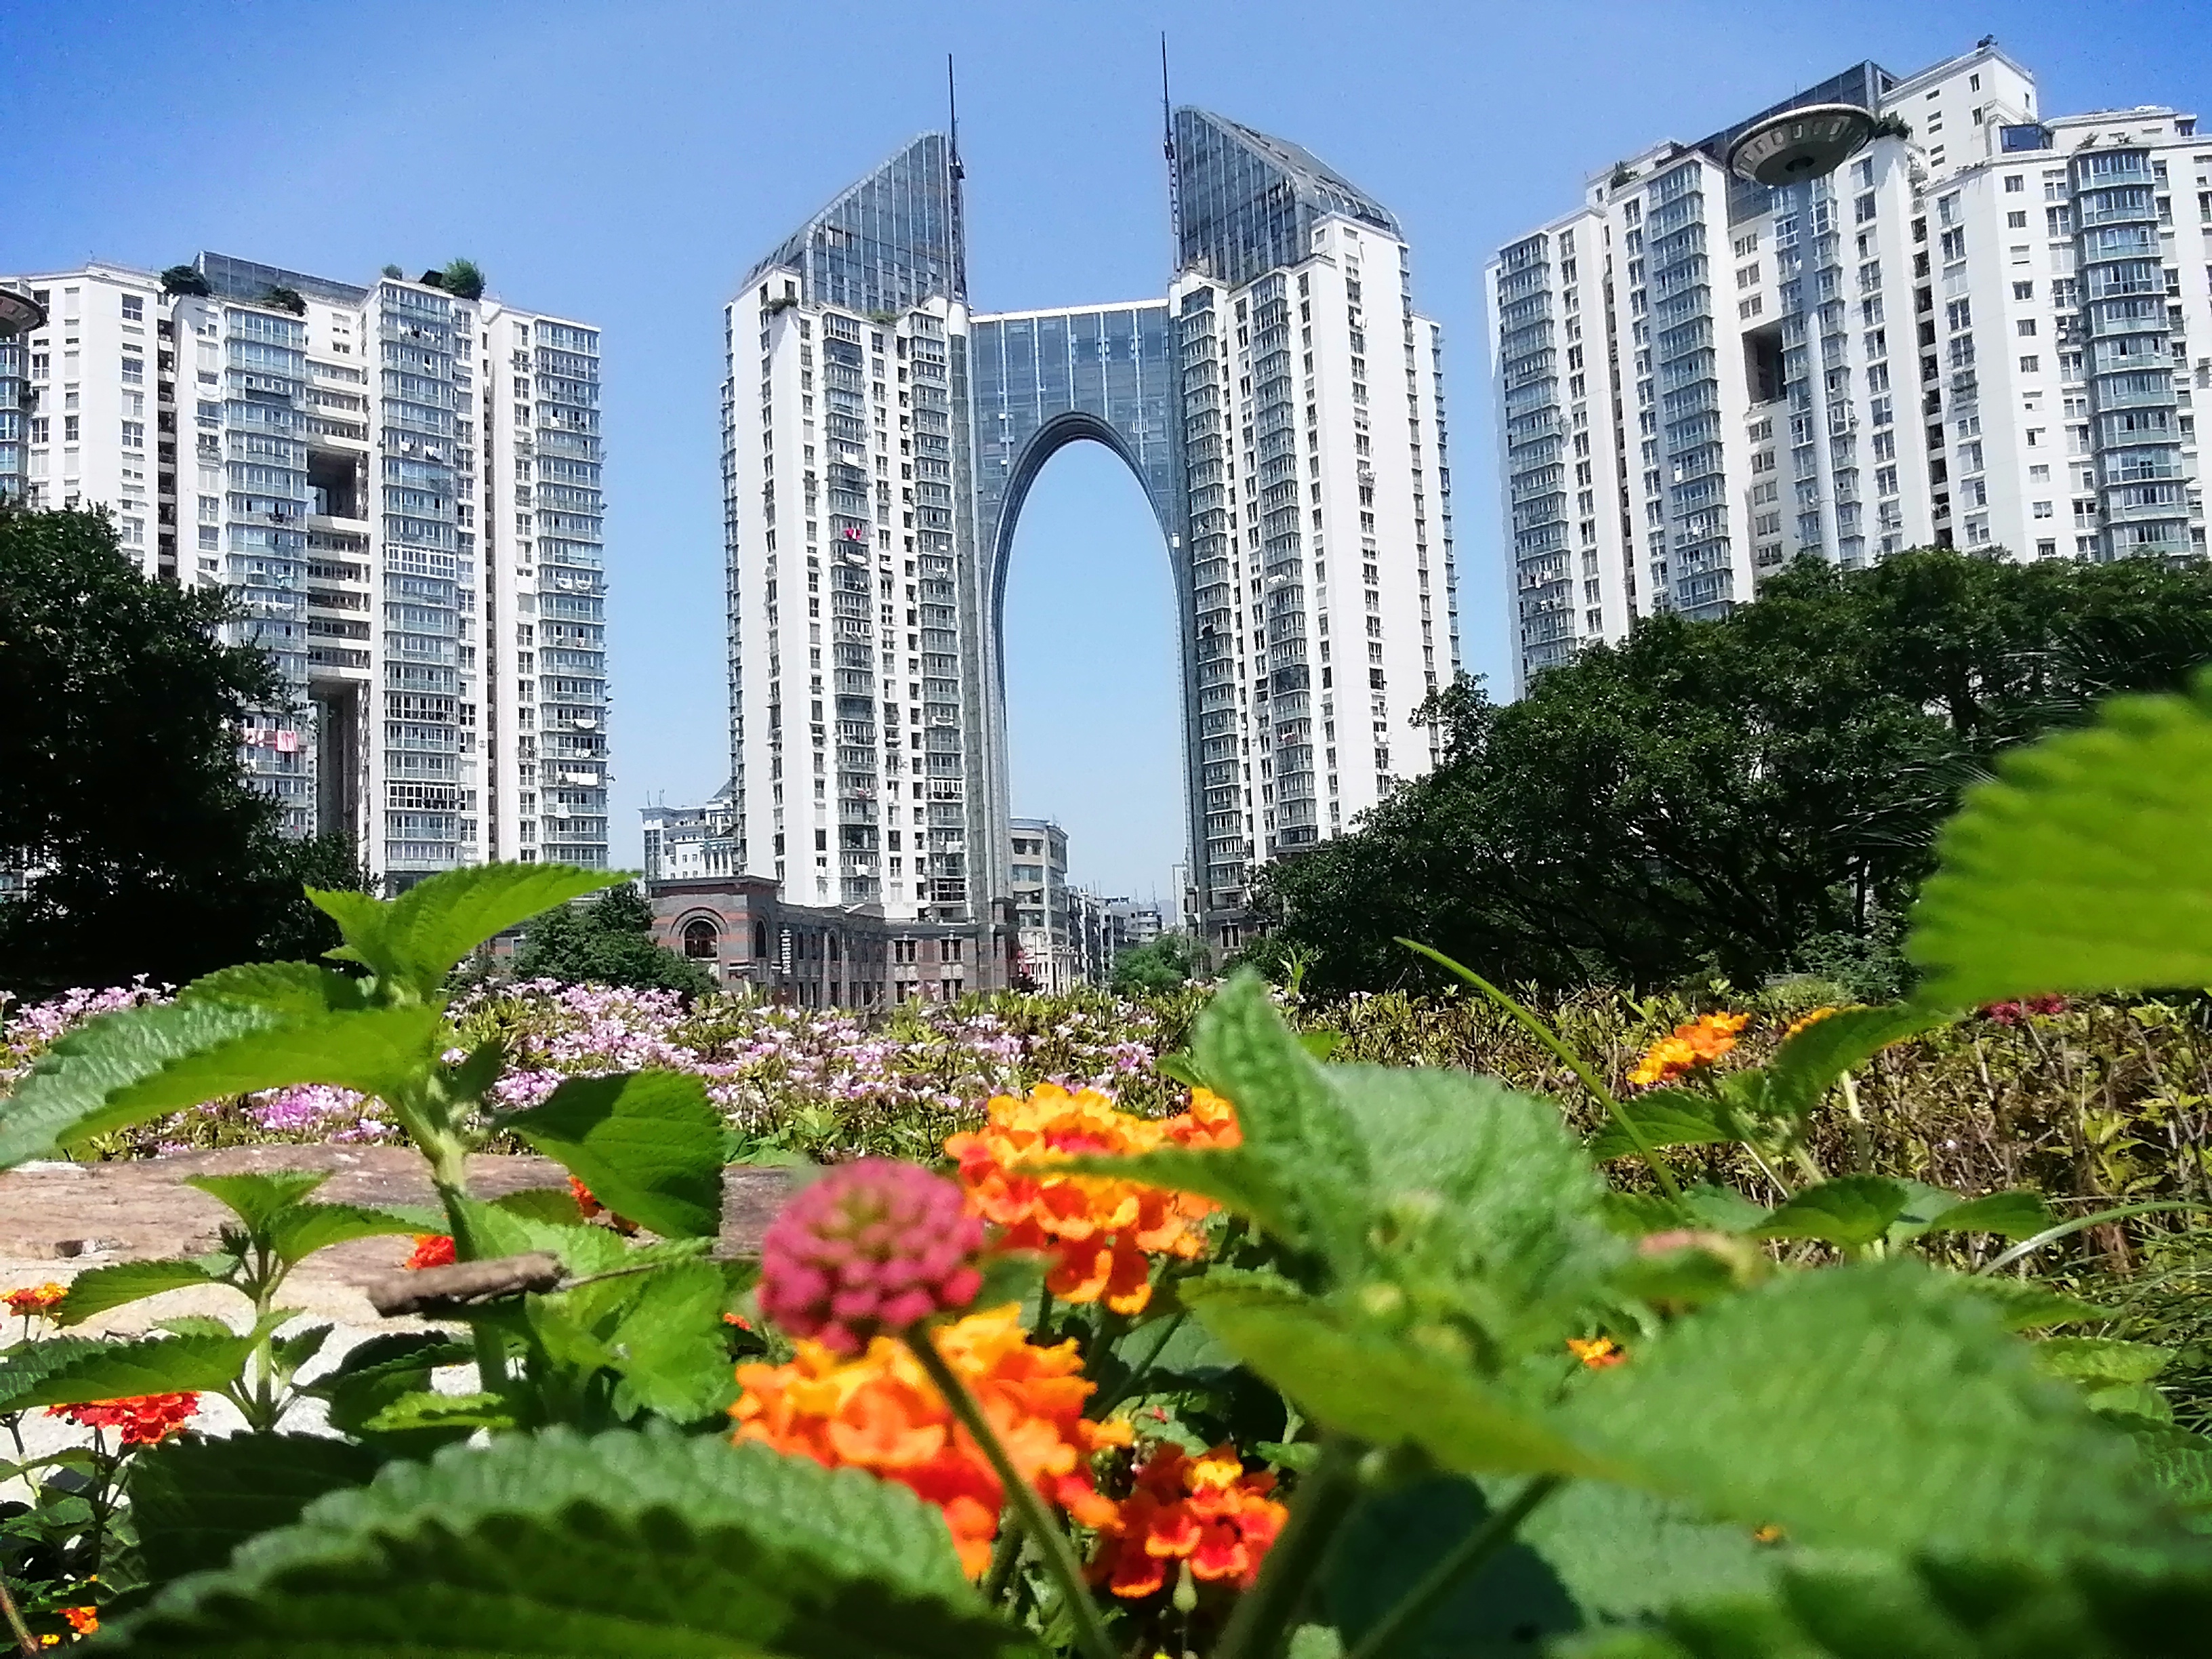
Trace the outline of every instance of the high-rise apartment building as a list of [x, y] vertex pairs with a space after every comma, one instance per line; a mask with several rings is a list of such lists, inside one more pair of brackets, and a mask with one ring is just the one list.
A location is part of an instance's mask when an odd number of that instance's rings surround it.
[[926, 134], [838, 198], [750, 272], [726, 311], [723, 441], [733, 775], [743, 869], [779, 879], [789, 902], [882, 907], [888, 918], [988, 928], [1011, 890], [1001, 599], [1020, 506], [1043, 463], [1063, 444], [1088, 438], [1115, 451], [1144, 484], [1166, 542], [1181, 619], [1188, 833], [1206, 931], [1218, 946], [1238, 942], [1258, 866], [1338, 833], [1394, 784], [1433, 763], [1436, 734], [1411, 726], [1412, 711], [1456, 665], [1456, 644], [1438, 329], [1413, 309], [1407, 242], [1390, 213], [1304, 150], [1201, 110], [1178, 109], [1170, 125], [1177, 263], [1166, 300], [986, 315], [969, 305], [959, 160], [951, 137]]
[[46, 321], [22, 338], [21, 494], [32, 506], [109, 508], [124, 546], [149, 576], [228, 588], [246, 613], [234, 636], [269, 651], [290, 690], [290, 707], [256, 712], [240, 736], [253, 783], [281, 805], [286, 832], [347, 831], [371, 870], [396, 891], [434, 872], [493, 859], [607, 864], [607, 761], [599, 331], [591, 326], [390, 276], [359, 287], [210, 252], [164, 276], [107, 263], [9, 280], [36, 298]]
[[[2190, 115], [2156, 106], [2055, 117], [2041, 112], [2032, 75], [1988, 40], [1968, 54], [1905, 76], [1867, 62], [1699, 143], [1660, 143], [1590, 178], [1580, 208], [1505, 246], [1486, 269], [1504, 504], [1521, 680], [1660, 609], [1710, 617], [1754, 595], [1760, 578], [1809, 549], [1850, 569], [1916, 545], [2003, 550], [2014, 558], [2202, 555], [2206, 538], [2193, 393], [2212, 387], [2212, 147]], [[1855, 104], [1876, 117], [1875, 138], [1832, 174], [1771, 190], [1728, 173], [1723, 161], [1735, 138], [1768, 114], [1820, 102]]]

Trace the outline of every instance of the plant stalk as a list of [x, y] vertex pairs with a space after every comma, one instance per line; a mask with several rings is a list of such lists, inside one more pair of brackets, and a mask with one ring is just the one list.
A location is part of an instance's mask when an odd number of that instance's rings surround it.
[[1413, 1635], [1461, 1582], [1474, 1576], [1510, 1541], [1521, 1522], [1565, 1481], [1564, 1475], [1545, 1474], [1530, 1479], [1508, 1506], [1492, 1514], [1437, 1564], [1351, 1650], [1346, 1659], [1380, 1659], [1406, 1637]]
[[2013, 1246], [1976, 1271], [1984, 1276], [1993, 1273], [2049, 1243], [2098, 1224], [2150, 1212], [2177, 1210], [2212, 1211], [2212, 1205], [2201, 1200], [2158, 1200], [2118, 1206], [2058, 1224]]
[[982, 1451], [1003, 1487], [1006, 1502], [1036, 1547], [1069, 1612], [1079, 1649], [1091, 1659], [1118, 1659], [1069, 1538], [1057, 1524], [1034, 1487], [1019, 1472], [975, 1398], [937, 1349], [927, 1327], [918, 1327], [906, 1333], [905, 1343], [959, 1421]]
[[19, 1654], [26, 1659], [37, 1659], [40, 1652], [39, 1643], [28, 1628], [7, 1587], [4, 1576], [0, 1576], [0, 1612], [14, 1638]]
[[1358, 1467], [1364, 1448], [1358, 1441], [1332, 1434], [1323, 1440], [1320, 1456], [1311, 1471], [1302, 1478], [1287, 1524], [1267, 1556], [1256, 1583], [1237, 1603], [1215, 1654], [1215, 1659], [1273, 1659], [1311, 1584], [1323, 1553], [1350, 1510], [1359, 1487]]
[[1139, 1383], [1146, 1377], [1162, 1353], [1189, 1316], [1186, 1308], [1164, 1322], [1162, 1334], [1139, 1363], [1129, 1370], [1117, 1388], [1100, 1396], [1089, 1408], [1094, 1416], [1102, 1419], [1116, 1406], [1136, 1393]]
[[1453, 959], [1421, 943], [1401, 937], [1396, 941], [1437, 963], [1493, 1000], [1572, 1071], [1588, 1091], [1605, 1106], [1670, 1201], [1680, 1209], [1684, 1197], [1670, 1167], [1659, 1157], [1618, 1098], [1601, 1082], [1584, 1061], [1572, 1052], [1544, 1022], [1504, 991]]

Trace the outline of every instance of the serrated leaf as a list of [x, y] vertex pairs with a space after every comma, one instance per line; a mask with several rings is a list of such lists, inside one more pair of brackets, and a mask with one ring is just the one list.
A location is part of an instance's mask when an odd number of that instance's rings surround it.
[[[1594, 1625], [1645, 1620], [1681, 1601], [1765, 1590], [1773, 1559], [1745, 1527], [1714, 1525], [1665, 1500], [1602, 1481], [1579, 1481], [1565, 1487], [1529, 1516], [1486, 1567], [1468, 1577], [1392, 1651], [1406, 1659], [1500, 1659], [1537, 1653], [1540, 1639]], [[1370, 1494], [1356, 1508], [1330, 1552], [1321, 1589], [1334, 1625], [1355, 1643], [1498, 1504], [1510, 1500], [1518, 1481], [1438, 1477]]]
[[626, 879], [625, 872], [586, 870], [559, 864], [495, 863], [447, 871], [429, 878], [389, 902], [365, 900], [359, 895], [310, 890], [308, 897], [338, 922], [347, 944], [331, 954], [368, 965], [381, 981], [404, 985], [425, 999], [436, 994], [448, 973], [478, 945], [545, 910]]
[[179, 1002], [233, 1003], [260, 1007], [289, 1017], [360, 1009], [367, 1006], [361, 979], [317, 964], [288, 962], [247, 964], [224, 969], [194, 981], [179, 994]]
[[2174, 1350], [2154, 1345], [2102, 1337], [2052, 1337], [2033, 1343], [2030, 1349], [2039, 1369], [2048, 1374], [2087, 1382], [2146, 1383], [2166, 1370], [2174, 1357]]
[[1565, 1402], [1560, 1430], [1635, 1471], [1634, 1482], [1700, 1504], [1717, 1518], [1782, 1525], [1803, 1542], [1887, 1549], [2058, 1549], [2081, 1539], [2140, 1537], [2150, 1522], [2133, 1488], [2128, 1443], [2091, 1415], [2077, 1394], [2037, 1374], [2028, 1345], [2002, 1331], [1996, 1308], [1948, 1276], [1902, 1261], [1786, 1275], [1719, 1303], [1632, 1349], [1628, 1364], [1593, 1375]]
[[963, 1577], [942, 1516], [898, 1485], [715, 1437], [615, 1433], [588, 1441], [556, 1431], [501, 1437], [487, 1449], [449, 1448], [427, 1465], [392, 1465], [366, 1489], [331, 1494], [311, 1506], [296, 1526], [247, 1544], [223, 1572], [174, 1585], [106, 1641], [118, 1651], [179, 1659], [283, 1659], [421, 1651], [428, 1632], [442, 1654], [474, 1656], [526, 1651], [542, 1659], [597, 1659], [623, 1653], [690, 1659], [772, 1654], [784, 1659], [1014, 1659], [1038, 1653], [1031, 1640], [989, 1613]]
[[8, 1409], [106, 1401], [153, 1394], [219, 1391], [237, 1379], [258, 1340], [252, 1335], [221, 1337], [192, 1335], [167, 1337], [125, 1344], [109, 1345], [63, 1362], [8, 1401]]
[[1179, 1052], [1158, 1055], [1153, 1061], [1153, 1068], [1162, 1076], [1188, 1087], [1206, 1087], [1204, 1079], [1191, 1056]]
[[1540, 1417], [1481, 1382], [1466, 1361], [1358, 1322], [1330, 1304], [1289, 1292], [1200, 1281], [1185, 1284], [1181, 1291], [1200, 1321], [1238, 1358], [1291, 1399], [1309, 1419], [1382, 1446], [1417, 1445], [1447, 1468], [1467, 1473], [1604, 1474], [1607, 1467]]
[[1999, 757], [1996, 780], [1971, 789], [1938, 842], [1939, 869], [1923, 885], [1905, 952], [1926, 971], [1923, 1000], [1964, 1007], [2032, 994], [2212, 985], [2212, 672], [2200, 673], [2188, 696], [2121, 696], [2106, 702], [2094, 727], [2059, 733]]
[[217, 1199], [239, 1217], [250, 1234], [258, 1238], [265, 1237], [270, 1219], [328, 1182], [331, 1171], [286, 1170], [188, 1176], [184, 1182]]
[[153, 1322], [149, 1328], [183, 1336], [226, 1337], [235, 1334], [230, 1325], [222, 1320], [212, 1316], [187, 1315], [168, 1317]]
[[270, 1237], [273, 1252], [283, 1261], [294, 1264], [324, 1249], [359, 1238], [408, 1234], [420, 1231], [419, 1217], [364, 1206], [331, 1203], [313, 1203], [297, 1206], [277, 1217]]
[[0, 1103], [0, 1170], [132, 1123], [140, 1114], [112, 1105], [112, 1097], [193, 1054], [220, 1048], [249, 1033], [265, 1030], [277, 1024], [280, 1017], [265, 1010], [224, 1003], [146, 1005], [100, 1015], [57, 1041]]
[[2040, 1193], [2032, 1190], [2006, 1190], [1959, 1203], [1941, 1212], [1928, 1224], [1928, 1231], [1990, 1232], [2011, 1239], [2027, 1238], [2051, 1227], [2057, 1218]]
[[514, 1402], [503, 1395], [489, 1392], [455, 1395], [427, 1390], [404, 1393], [382, 1407], [362, 1425], [370, 1431], [391, 1433], [424, 1430], [512, 1430], [517, 1426]]
[[[1734, 1143], [1741, 1137], [1725, 1122], [1720, 1103], [1710, 1096], [1689, 1090], [1655, 1090], [1621, 1103], [1623, 1110], [1642, 1134], [1646, 1146], [1655, 1149], [1671, 1146]], [[1636, 1154], [1638, 1148], [1618, 1121], [1609, 1121], [1591, 1138], [1588, 1148], [1589, 1157], [1601, 1162]]]
[[582, 1277], [607, 1273], [633, 1263], [633, 1249], [612, 1230], [583, 1224], [566, 1224], [502, 1209], [480, 1200], [462, 1199], [456, 1206], [476, 1260], [544, 1251], [557, 1256], [568, 1276]]
[[[327, 1084], [392, 1100], [418, 1073], [434, 1063], [441, 1039], [441, 1014], [433, 1006], [412, 1006], [296, 1017], [225, 1043], [178, 1058], [156, 1073], [116, 1092], [106, 1106], [123, 1122], [248, 1092], [308, 1083]], [[252, 1014], [258, 1011], [216, 1003], [198, 1007]]]
[[1327, 1030], [1316, 1030], [1298, 1033], [1298, 1042], [1316, 1061], [1327, 1063], [1346, 1040], [1342, 1033]]
[[349, 1351], [331, 1371], [302, 1387], [302, 1393], [325, 1397], [351, 1383], [378, 1376], [426, 1374], [434, 1368], [473, 1363], [474, 1347], [441, 1331], [387, 1333], [369, 1338]]
[[41, 1340], [16, 1346], [0, 1354], [0, 1413], [16, 1411], [20, 1399], [51, 1376], [89, 1356], [104, 1352], [122, 1345], [106, 1339], [64, 1336]]
[[641, 1276], [641, 1288], [607, 1339], [620, 1381], [614, 1404], [623, 1413], [647, 1410], [680, 1423], [695, 1423], [725, 1413], [738, 1394], [723, 1336], [722, 1314], [728, 1300], [722, 1275], [714, 1264], [696, 1261], [672, 1265]]
[[310, 1502], [332, 1491], [367, 1484], [383, 1461], [369, 1449], [324, 1436], [240, 1434], [225, 1438], [177, 1438], [133, 1456], [128, 1466], [127, 1483], [142, 1554], [149, 1577], [156, 1583], [225, 1565], [235, 1547], [262, 1533], [292, 1524]]
[[1241, 970], [1218, 992], [1195, 1024], [1194, 1046], [1200, 1071], [1236, 1108], [1244, 1151], [1274, 1192], [1290, 1195], [1300, 1234], [1324, 1253], [1340, 1273], [1361, 1256], [1367, 1212], [1367, 1171], [1364, 1148], [1328, 1084], [1328, 1072], [1303, 1048], [1269, 1000], [1265, 981], [1249, 970]]
[[1996, 1306], [2008, 1330], [2029, 1331], [2052, 1326], [2112, 1318], [2116, 1310], [2055, 1291], [2039, 1281], [1966, 1273], [1957, 1278], [1959, 1285]]
[[490, 1200], [494, 1206], [514, 1215], [544, 1223], [574, 1226], [586, 1224], [581, 1209], [572, 1192], [565, 1188], [527, 1188]]
[[[1601, 1207], [1604, 1185], [1554, 1103], [1511, 1090], [1495, 1079], [1442, 1067], [1395, 1068], [1342, 1064], [1328, 1068], [1326, 1079], [1364, 1146], [1373, 1217], [1369, 1245], [1392, 1279], [1473, 1317], [1505, 1350], [1555, 1346], [1575, 1323], [1623, 1253], [1603, 1224]], [[1339, 1272], [1350, 1279], [1356, 1264], [1345, 1263]]]
[[274, 1359], [288, 1374], [295, 1371], [318, 1355], [332, 1334], [334, 1328], [325, 1324], [307, 1327], [275, 1340], [271, 1346]]
[[1903, 1212], [1910, 1195], [1902, 1182], [1883, 1176], [1853, 1174], [1801, 1189], [1788, 1201], [1772, 1210], [1749, 1231], [1753, 1237], [1783, 1239], [1817, 1239], [1848, 1249], [1862, 1248], [1881, 1238]]
[[2199, 1531], [2212, 1524], [2212, 1438], [2154, 1420], [2124, 1425], [2142, 1452], [2147, 1475], [2154, 1486], [2197, 1520]]
[[1769, 1061], [1758, 1070], [1734, 1074], [1729, 1079], [1732, 1097], [1746, 1109], [1770, 1116], [1801, 1116], [1813, 1109], [1844, 1073], [1859, 1067], [1886, 1047], [1951, 1021], [1954, 1016], [1938, 1008], [1913, 1004], [1841, 1008], [1787, 1036]]
[[52, 1316], [64, 1328], [73, 1327], [118, 1307], [177, 1289], [228, 1285], [228, 1276], [206, 1260], [173, 1260], [118, 1263], [89, 1269], [79, 1274], [70, 1284], [69, 1296]]
[[1683, 1189], [1683, 1208], [1696, 1224], [1723, 1232], [1747, 1232], [1756, 1227], [1771, 1212], [1734, 1188], [1701, 1182]]
[[696, 1074], [656, 1070], [604, 1077], [566, 1079], [541, 1105], [501, 1119], [500, 1125], [576, 1176], [604, 1206], [664, 1237], [718, 1237], [721, 1218], [722, 1121]]

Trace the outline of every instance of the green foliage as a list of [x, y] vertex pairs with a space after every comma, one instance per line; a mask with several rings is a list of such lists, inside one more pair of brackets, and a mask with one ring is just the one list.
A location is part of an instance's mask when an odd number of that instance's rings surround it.
[[651, 1071], [605, 1078], [574, 1078], [563, 1082], [541, 1105], [501, 1120], [501, 1127], [557, 1162], [584, 1182], [601, 1204], [665, 1237], [715, 1237], [721, 1224], [721, 1121], [696, 1074]]
[[1439, 981], [1392, 941], [1420, 939], [1500, 983], [1655, 985], [1725, 977], [1738, 984], [1853, 960], [1851, 975], [1877, 994], [1893, 994], [1867, 958], [1893, 931], [1932, 864], [1933, 835], [1966, 786], [2005, 747], [2084, 718], [2094, 700], [2113, 690], [2172, 689], [2212, 653], [2212, 569], [2132, 560], [2100, 565], [1923, 552], [1893, 555], [1874, 568], [1847, 574], [1811, 559], [1763, 581], [1759, 598], [1718, 623], [1647, 617], [1625, 645], [1596, 648], [1537, 677], [1520, 701], [1500, 708], [1462, 682], [1427, 711], [1443, 729], [1444, 763], [1371, 809], [1352, 833], [1265, 872], [1261, 902], [1287, 942], [1314, 952], [1307, 989], [1336, 993]]
[[1115, 956], [1111, 981], [1113, 989], [1124, 994], [1158, 994], [1172, 991], [1200, 975], [1205, 966], [1203, 949], [1196, 939], [1181, 933], [1164, 933], [1152, 939]]
[[528, 1651], [553, 1659], [632, 1652], [729, 1659], [746, 1652], [811, 1659], [987, 1659], [1035, 1652], [1032, 1644], [985, 1609], [962, 1577], [941, 1520], [902, 1488], [716, 1439], [614, 1434], [587, 1440], [561, 1431], [507, 1437], [483, 1450], [451, 1449], [427, 1465], [393, 1466], [364, 1490], [335, 1492], [310, 1505], [297, 1525], [250, 1542], [222, 1572], [176, 1584], [111, 1643], [118, 1652], [270, 1659], [416, 1651], [427, 1630], [447, 1654]]
[[1927, 997], [1963, 1006], [2042, 993], [2212, 985], [2212, 842], [2203, 831], [2212, 817], [2212, 673], [2198, 679], [2192, 696], [2115, 699], [2096, 727], [2051, 740], [2008, 757], [1997, 781], [1974, 791], [1942, 838], [1945, 871], [1928, 885], [1908, 950], [1928, 973]]
[[212, 293], [211, 286], [204, 276], [193, 264], [177, 264], [164, 270], [160, 276], [164, 295], [193, 295], [205, 297]]
[[9, 1409], [92, 1402], [181, 1391], [222, 1391], [234, 1381], [256, 1346], [253, 1337], [187, 1335], [161, 1338], [126, 1344], [103, 1344], [76, 1352], [9, 1399]]
[[453, 969], [479, 945], [548, 908], [622, 880], [619, 873], [586, 871], [561, 864], [492, 864], [448, 871], [424, 881], [387, 904], [355, 894], [314, 890], [309, 896], [339, 924], [346, 942], [331, 955], [362, 964], [388, 989], [400, 987], [417, 999], [434, 996]]
[[441, 272], [441, 285], [447, 292], [462, 299], [472, 301], [481, 298], [485, 286], [485, 278], [480, 268], [472, 261], [464, 258], [456, 257], [447, 262]]
[[127, 981], [135, 973], [179, 984], [216, 967], [297, 949], [307, 912], [295, 873], [317, 862], [335, 867], [329, 846], [288, 843], [275, 830], [275, 806], [247, 786], [238, 759], [235, 730], [249, 710], [282, 707], [287, 694], [265, 653], [219, 641], [234, 606], [220, 591], [143, 576], [118, 546], [112, 521], [90, 510], [33, 513], [0, 507], [0, 702], [13, 711], [0, 732], [0, 846], [27, 878], [21, 896], [0, 907], [0, 982], [17, 995]]
[[70, 1282], [68, 1298], [56, 1314], [57, 1322], [64, 1328], [77, 1325], [120, 1306], [177, 1289], [230, 1285], [231, 1258], [217, 1257], [204, 1260], [179, 1260], [116, 1263], [84, 1271]]
[[636, 887], [626, 885], [614, 889], [590, 904], [568, 906], [550, 911], [530, 927], [513, 962], [512, 975], [521, 979], [550, 978], [572, 983], [589, 982], [639, 989], [669, 989], [696, 996], [714, 989], [713, 977], [700, 965], [653, 941], [651, 907]]
[[308, 1504], [331, 1492], [367, 1484], [381, 1462], [374, 1450], [323, 1436], [246, 1434], [220, 1439], [186, 1438], [171, 1441], [132, 1461], [127, 1482], [139, 1545], [148, 1577], [156, 1583], [223, 1565], [237, 1547], [259, 1534], [291, 1525]]

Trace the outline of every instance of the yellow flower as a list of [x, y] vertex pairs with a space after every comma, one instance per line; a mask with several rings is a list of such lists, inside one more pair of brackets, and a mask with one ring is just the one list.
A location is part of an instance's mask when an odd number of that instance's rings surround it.
[[1677, 1026], [1672, 1034], [1654, 1042], [1629, 1076], [1630, 1084], [1640, 1087], [1670, 1081], [1692, 1071], [1709, 1066], [1735, 1048], [1737, 1036], [1750, 1021], [1747, 1013], [1720, 1013], [1700, 1016], [1696, 1021]]
[[1570, 1351], [1584, 1366], [1594, 1370], [1608, 1368], [1625, 1363], [1627, 1354], [1609, 1337], [1600, 1336], [1589, 1339], [1568, 1338], [1566, 1345]]

